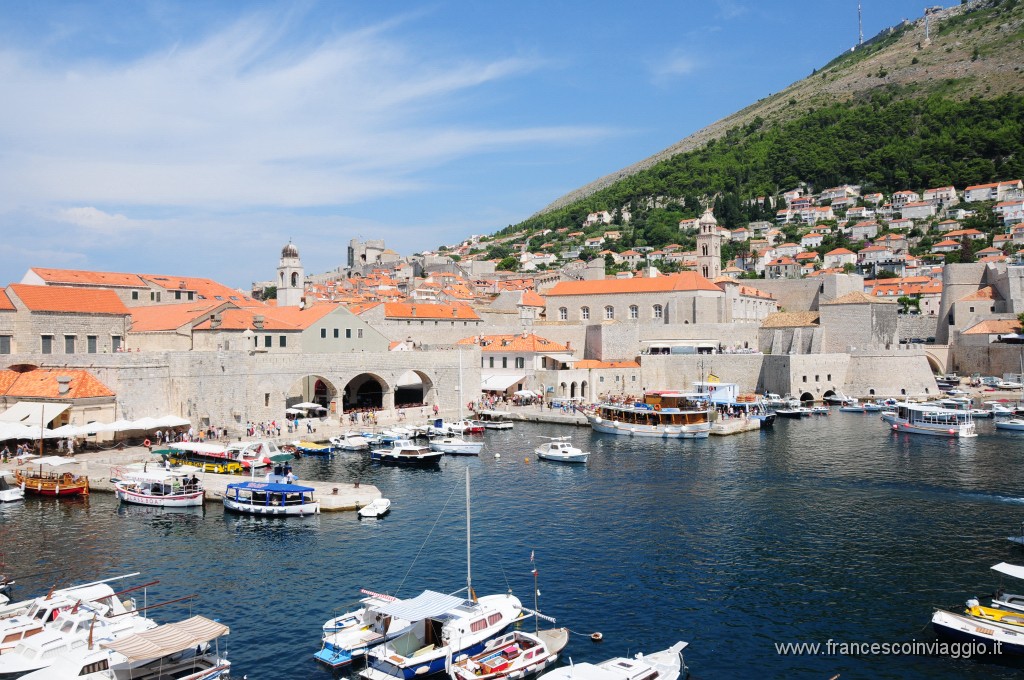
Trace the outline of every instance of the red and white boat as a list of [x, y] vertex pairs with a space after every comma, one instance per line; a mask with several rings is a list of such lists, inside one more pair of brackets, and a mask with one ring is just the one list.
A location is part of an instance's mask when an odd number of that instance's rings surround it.
[[460, 420], [455, 422], [447, 424], [445, 429], [450, 433], [457, 434], [479, 434], [483, 433], [485, 428], [483, 423], [479, 421], [467, 420]]
[[185, 470], [180, 468], [170, 471], [159, 469], [151, 471], [139, 471], [133, 470], [126, 473], [114, 483], [116, 496], [125, 503], [162, 507], [191, 507], [200, 506], [204, 503], [205, 493], [201, 482], [195, 475], [196, 468]]

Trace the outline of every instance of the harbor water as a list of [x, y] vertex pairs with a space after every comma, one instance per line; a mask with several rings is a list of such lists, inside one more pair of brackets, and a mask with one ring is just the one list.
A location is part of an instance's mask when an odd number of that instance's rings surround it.
[[[979, 437], [968, 440], [894, 434], [878, 416], [832, 412], [830, 416], [778, 421], [772, 430], [699, 440], [632, 440], [581, 429], [519, 423], [512, 431], [488, 432], [481, 457], [447, 457], [438, 471], [380, 467], [358, 453], [338, 453], [333, 460], [301, 459], [295, 466], [299, 478], [374, 483], [393, 503], [391, 514], [380, 520], [361, 520], [351, 512], [288, 519], [229, 516], [217, 505], [185, 512], [121, 505], [109, 493], [76, 500], [36, 499], [0, 507], [0, 551], [5, 573], [16, 575], [62, 568], [64, 584], [141, 571], [128, 585], [160, 580], [144, 594], [149, 605], [195, 593], [194, 602], [152, 609], [152, 617], [163, 623], [197, 612], [231, 626], [227, 642], [235, 678], [331, 678], [333, 673], [314, 662], [322, 622], [357, 603], [360, 587], [410, 598], [427, 588], [450, 592], [466, 586], [465, 469], [472, 477], [472, 580], [478, 595], [511, 590], [533, 607], [533, 567], [537, 567], [540, 609], [574, 632], [561, 658], [578, 662], [663, 649], [680, 639], [691, 643], [684, 656], [694, 678], [790, 677], [813, 678], [995, 678], [1019, 676], [1021, 665], [1009, 659], [960, 659], [924, 654], [830, 653], [825, 644], [931, 642], [930, 616], [936, 607], [960, 610], [968, 597], [990, 594], [1001, 582], [989, 568], [999, 562], [1024, 563], [1024, 551], [1005, 539], [1020, 532], [1024, 513], [1024, 437], [979, 421]], [[549, 436], [567, 435], [591, 456], [586, 466], [537, 461], [532, 449]], [[48, 590], [54, 576], [20, 581], [14, 594], [23, 598]], [[782, 654], [784, 643], [820, 643], [820, 653]], [[1024, 591], [1024, 583], [1003, 582], [1005, 589]]]

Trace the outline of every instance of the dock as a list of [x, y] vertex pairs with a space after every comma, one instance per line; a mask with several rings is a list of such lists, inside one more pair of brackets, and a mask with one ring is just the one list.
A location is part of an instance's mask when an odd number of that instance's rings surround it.
[[[147, 462], [157, 470], [161, 465], [145, 447], [130, 447], [116, 451], [92, 451], [75, 455], [75, 463], [62, 466], [60, 470], [88, 477], [90, 492], [113, 493], [115, 489], [111, 479], [118, 477], [119, 471], [134, 463]], [[354, 511], [383, 496], [377, 487], [357, 482], [319, 481], [300, 479], [295, 483], [313, 488], [315, 499], [320, 502], [321, 512]], [[200, 475], [205, 491], [205, 503], [220, 505], [228, 484], [250, 480], [263, 481], [267, 468], [257, 469], [255, 476], [207, 473]], [[22, 466], [31, 468], [31, 460]]]
[[713, 423], [710, 430], [711, 435], [723, 436], [730, 435], [753, 430], [759, 430], [761, 426], [761, 421], [756, 418], [742, 418], [735, 417], [728, 419], [722, 419], [720, 418]]

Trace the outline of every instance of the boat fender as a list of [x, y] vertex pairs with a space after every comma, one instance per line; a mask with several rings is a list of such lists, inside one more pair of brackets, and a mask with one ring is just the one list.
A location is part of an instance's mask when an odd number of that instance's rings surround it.
[[592, 633], [590, 637], [591, 637], [592, 641], [597, 642], [601, 641], [603, 638], [603, 634], [600, 632], [596, 632]]

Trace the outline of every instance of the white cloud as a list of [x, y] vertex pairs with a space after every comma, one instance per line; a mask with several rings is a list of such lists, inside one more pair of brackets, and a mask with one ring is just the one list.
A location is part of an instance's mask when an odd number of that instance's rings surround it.
[[54, 216], [57, 221], [67, 223], [84, 229], [88, 231], [104, 234], [110, 234], [117, 233], [142, 226], [143, 222], [132, 220], [121, 214], [111, 214], [93, 207], [75, 207], [58, 210]]
[[653, 81], [659, 85], [666, 85], [684, 76], [692, 74], [700, 65], [697, 60], [681, 52], [676, 51], [658, 61], [650, 63]]

